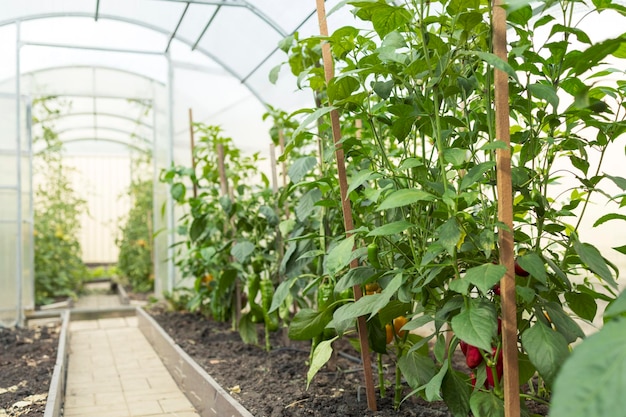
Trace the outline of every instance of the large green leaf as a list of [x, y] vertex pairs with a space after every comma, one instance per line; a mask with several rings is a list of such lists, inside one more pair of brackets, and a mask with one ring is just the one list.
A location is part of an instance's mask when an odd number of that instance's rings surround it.
[[378, 209], [383, 210], [400, 207], [415, 203], [421, 201], [432, 201], [435, 199], [434, 195], [422, 190], [416, 189], [402, 189], [393, 192], [388, 195], [383, 202], [379, 205]]
[[480, 266], [471, 268], [467, 270], [465, 275], [462, 279], [467, 281], [477, 287], [485, 296], [502, 278], [506, 272], [506, 267], [489, 263]]
[[469, 344], [476, 346], [486, 351], [490, 352], [492, 347], [492, 342], [495, 338], [497, 334], [497, 314], [493, 304], [480, 299], [470, 299], [466, 306], [461, 309], [461, 312], [452, 318], [451, 323], [452, 329], [457, 337]]
[[321, 367], [325, 365], [331, 357], [333, 349], [332, 348], [332, 343], [338, 338], [336, 337], [329, 340], [325, 340], [321, 342], [316, 346], [312, 356], [311, 364], [307, 373], [307, 390], [309, 386], [311, 381]]
[[325, 273], [333, 276], [339, 272], [342, 269], [347, 266], [352, 258], [352, 253], [355, 239], [353, 234], [351, 236], [345, 239], [331, 249], [324, 260], [324, 269]]
[[473, 55], [477, 57], [493, 67], [506, 73], [517, 82], [519, 83], [518, 77], [513, 67], [504, 60], [496, 55], [492, 53], [481, 51], [468, 51], [459, 54], [462, 55]]
[[613, 301], [608, 305], [604, 313], [604, 317], [605, 321], [619, 316], [625, 315], [626, 311], [626, 291], [624, 291]]
[[178, 202], [182, 202], [184, 200], [186, 189], [185, 185], [182, 183], [173, 183], [171, 187], [170, 191], [172, 198]]
[[556, 379], [551, 403], [550, 416], [557, 417], [622, 416], [626, 416], [626, 362], [626, 319], [621, 319], [609, 322], [597, 333], [591, 336], [575, 348], [570, 358], [566, 361]]
[[444, 378], [448, 371], [448, 359], [446, 359], [437, 374], [426, 384], [425, 391], [425, 396], [426, 400], [430, 402], [434, 401], [443, 400], [440, 394], [441, 390], [441, 386]]
[[476, 391], [472, 393], [470, 400], [470, 407], [474, 417], [505, 417], [505, 412], [504, 403], [502, 399], [497, 396], [493, 391]]
[[233, 246], [231, 250], [231, 254], [235, 259], [238, 263], [244, 263], [252, 253], [256, 247], [252, 242], [246, 241], [240, 241]]
[[608, 284], [617, 290], [617, 285], [613, 278], [611, 271], [609, 269], [605, 260], [602, 256], [598, 249], [590, 244], [581, 242], [577, 238], [574, 241], [574, 249], [581, 259], [588, 267]]
[[369, 266], [359, 266], [351, 269], [337, 282], [335, 287], [335, 291], [340, 292], [355, 285], [361, 285], [365, 283], [371, 279], [376, 275], [382, 274]]
[[543, 284], [547, 284], [547, 276], [545, 266], [543, 261], [541, 257], [537, 254], [532, 251], [517, 258], [517, 261], [520, 266], [532, 276]]
[[430, 357], [420, 354], [416, 351], [408, 353], [399, 358], [398, 365], [404, 377], [411, 388], [415, 390], [421, 387], [423, 388], [437, 373], [437, 369], [433, 361]]
[[376, 314], [388, 304], [391, 298], [402, 284], [402, 274], [397, 274], [387, 285], [382, 292], [364, 296], [355, 302], [344, 305], [338, 308], [334, 314], [334, 320], [338, 322], [352, 320], [362, 316], [370, 316], [370, 318]]
[[451, 217], [442, 225], [438, 228], [436, 232], [438, 236], [437, 242], [449, 252], [447, 253], [454, 254], [454, 249], [458, 244], [462, 234], [457, 221], [456, 217]]
[[414, 226], [412, 223], [402, 220], [390, 223], [377, 227], [369, 232], [367, 236], [384, 236], [397, 235], [405, 230]]
[[317, 158], [310, 156], [306, 156], [298, 159], [290, 166], [288, 170], [288, 174], [290, 178], [293, 183], [298, 183], [316, 166], [317, 162]]
[[342, 77], [336, 77], [332, 79], [328, 85], [327, 93], [331, 103], [338, 102], [347, 98], [355, 91], [359, 89], [360, 83], [358, 79], [354, 77], [348, 76]]
[[312, 213], [315, 208], [315, 204], [322, 199], [322, 194], [319, 188], [313, 188], [303, 195], [299, 200], [295, 208], [296, 216], [298, 220], [303, 221]]
[[569, 354], [569, 351], [567, 342], [562, 334], [553, 330], [539, 321], [523, 333], [521, 338], [523, 347], [526, 351], [531, 362], [548, 384], [552, 384], [561, 366]]
[[467, 417], [470, 410], [470, 393], [471, 395], [470, 379], [467, 374], [453, 370], [449, 370], [444, 377], [442, 387], [441, 385], [443, 399], [454, 417]]
[[202, 217], [197, 217], [193, 220], [189, 230], [189, 236], [191, 241], [194, 242], [204, 233], [207, 227], [207, 220], [205, 216], [200, 216]]
[[288, 335], [291, 340], [310, 340], [323, 333], [325, 327], [332, 320], [332, 312], [329, 310], [318, 312], [312, 309], [303, 309], [298, 311], [289, 325]]
[[381, 39], [391, 32], [410, 22], [412, 17], [408, 10], [404, 7], [394, 6], [383, 1], [374, 2], [370, 1], [354, 1], [356, 2], [349, 2], [357, 8], [356, 14], [360, 19], [371, 21], [375, 30]]
[[597, 310], [597, 304], [595, 298], [589, 294], [585, 293], [569, 292], [565, 292], [565, 298], [571, 310], [577, 315], [584, 320], [593, 321], [595, 317]]
[[621, 214], [617, 213], [610, 213], [600, 217], [593, 225], [593, 227], [596, 227], [610, 220], [626, 220], [626, 215]]
[[528, 85], [528, 89], [533, 96], [538, 98], [547, 102], [552, 106], [555, 111], [558, 107], [559, 103], [559, 98], [556, 92], [554, 87], [550, 85], [536, 83]]
[[239, 322], [239, 333], [241, 338], [244, 343], [249, 344], [258, 344], [258, 334], [256, 324], [252, 320], [252, 315], [249, 311], [248, 313], [243, 314]]
[[350, 178], [349, 183], [348, 193], [352, 192], [371, 178], [380, 175], [375, 173], [368, 169], [363, 169], [358, 172]]

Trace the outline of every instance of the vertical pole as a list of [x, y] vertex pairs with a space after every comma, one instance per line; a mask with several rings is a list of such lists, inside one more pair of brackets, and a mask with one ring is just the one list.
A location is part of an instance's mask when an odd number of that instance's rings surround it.
[[[152, 186], [153, 198], [151, 221], [152, 225], [159, 225], [159, 219], [157, 218], [159, 211], [156, 206], [158, 205], [159, 187], [158, 153], [157, 115], [158, 113], [156, 95], [156, 86], [154, 82], [152, 82], [152, 94], [153, 100], [152, 113], [152, 138], [153, 142], [152, 147], [152, 165], [153, 171], [152, 176], [153, 182]], [[161, 248], [156, 244], [157, 238], [151, 234], [150, 237], [152, 241], [152, 251], [151, 255], [152, 259], [152, 265], [154, 277], [154, 286], [153, 290], [158, 298], [162, 292], [159, 281], [160, 274], [157, 274], [157, 265], [155, 261], [160, 259], [156, 252]]]
[[[496, 68], [494, 76], [494, 89], [496, 132], [496, 138], [506, 144], [505, 149], [499, 148], [496, 152], [498, 210], [498, 219], [505, 227], [499, 228], [499, 243], [500, 263], [506, 267], [507, 271], [501, 282], [502, 327], [504, 376], [503, 385], [506, 417], [520, 417], [520, 401], [518, 376], [517, 321], [514, 263], [513, 216], [512, 208], [513, 202], [510, 143], [508, 74]], [[493, 53], [503, 60], [507, 61], [506, 20], [506, 13], [502, 7], [502, 0], [494, 0], [493, 15]]]
[[16, 61], [15, 74], [16, 80], [15, 84], [16, 118], [16, 167], [17, 171], [16, 176], [17, 203], [16, 234], [16, 263], [17, 315], [17, 324], [22, 325], [24, 320], [23, 303], [23, 285], [24, 267], [23, 263], [22, 210], [22, 170], [21, 161], [22, 157], [21, 152], [21, 85], [20, 74], [21, 70], [20, 63], [21, 37], [21, 32], [20, 21], [16, 21]]
[[[347, 237], [352, 235], [354, 227], [351, 206], [347, 193], [348, 188], [346, 172], [344, 152], [341, 143], [341, 129], [338, 111], [333, 109], [330, 113], [332, 133], [335, 146], [335, 152], [337, 164], [338, 176], [344, 221], [344, 225]], [[370, 353], [367, 334], [366, 320], [366, 316], [362, 316], [357, 319], [357, 323], [365, 381], [368, 407], [371, 411], [376, 411], [377, 407]], [[334, 71], [330, 46], [325, 41], [322, 45], [322, 53], [325, 76], [327, 84], [333, 77]], [[326, 19], [324, 0], [316, 0], [317, 6], [317, 12], [320, 31], [320, 35], [324, 37], [328, 37], [328, 29]], [[359, 284], [353, 287], [356, 301], [362, 297], [362, 290]], [[350, 268], [358, 267], [358, 260], [354, 259], [350, 264]]]
[[[168, 252], [167, 267], [168, 271], [167, 290], [169, 292], [173, 291], [174, 285], [175, 270], [174, 261], [174, 252], [175, 234], [174, 227], [175, 223], [174, 216], [174, 206], [171, 194], [168, 191], [167, 200], [167, 222]], [[173, 66], [170, 54], [166, 52], [165, 56], [168, 64], [168, 98], [169, 136], [167, 153], [168, 157], [168, 167], [172, 165], [174, 161], [173, 150], [174, 152], [174, 118], [173, 114], [174, 110], [174, 79]]]
[[197, 198], [197, 179], [195, 178], [196, 174], [195, 148], [194, 134], [193, 119], [192, 110], [193, 109], [189, 108], [189, 117], [190, 135], [191, 157], [191, 163], [194, 175], [193, 184], [193, 194], [194, 198]]
[[[279, 128], [278, 132], [279, 138], [279, 144], [282, 157], [285, 152], [285, 139], [283, 129]], [[281, 172], [283, 187], [287, 187], [288, 182], [287, 181], [287, 175], [286, 162], [283, 160], [281, 163]], [[287, 219], [289, 216], [289, 207], [286, 201], [283, 208]]]

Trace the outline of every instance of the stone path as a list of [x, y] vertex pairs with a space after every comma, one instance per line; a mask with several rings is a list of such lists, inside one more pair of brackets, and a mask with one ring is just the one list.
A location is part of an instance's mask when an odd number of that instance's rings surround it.
[[[75, 321], [70, 322], [70, 342], [64, 417], [156, 417], [161, 416], [184, 417], [199, 417], [190, 402], [180, 390], [154, 350], [137, 327], [137, 320], [134, 316]], [[81, 298], [76, 307], [83, 308], [114, 307], [116, 295], [93, 294]]]

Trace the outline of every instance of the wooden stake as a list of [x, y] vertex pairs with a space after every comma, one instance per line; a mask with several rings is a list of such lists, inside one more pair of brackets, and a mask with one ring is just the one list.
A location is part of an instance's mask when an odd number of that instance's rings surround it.
[[230, 195], [229, 192], [229, 188], [225, 168], [225, 153], [223, 144], [217, 144], [218, 160], [218, 167], [220, 182], [221, 194], [224, 196]]
[[[335, 147], [335, 153], [337, 164], [338, 176], [344, 221], [344, 225], [347, 237], [353, 234], [354, 227], [350, 201], [347, 192], [348, 188], [345, 164], [344, 152], [341, 144], [341, 130], [338, 110], [332, 110], [330, 113], [332, 131]], [[366, 316], [362, 316], [357, 319], [357, 324], [360, 342], [361, 354], [365, 380], [368, 408], [373, 411], [377, 411], [376, 396], [367, 333], [366, 320]], [[324, 66], [325, 77], [327, 84], [334, 76], [334, 71], [330, 46], [327, 42], [322, 42], [322, 54]], [[328, 29], [326, 19], [324, 0], [316, 0], [320, 35], [324, 37], [328, 37]], [[353, 288], [356, 301], [362, 297], [362, 290], [360, 285], [355, 285]], [[358, 260], [356, 259], [350, 263], [350, 268], [354, 268], [358, 267]]]
[[[497, 149], [496, 154], [498, 206], [498, 219], [506, 226], [499, 229], [499, 244], [500, 264], [506, 266], [507, 271], [501, 282], [502, 329], [504, 377], [503, 384], [506, 417], [520, 417], [520, 401], [518, 375], [517, 320], [514, 263], [513, 216], [513, 198], [511, 174], [511, 167], [509, 111], [509, 99], [508, 76], [505, 72], [496, 69], [494, 79], [496, 138], [507, 145], [504, 149]], [[503, 0], [494, 0], [493, 15], [493, 50], [495, 55], [507, 62], [506, 19], [506, 11], [502, 8]]]
[[[189, 119], [190, 133], [191, 155], [191, 163], [194, 174], [195, 177], [196, 173], [196, 167], [195, 154], [194, 149], [195, 151], [194, 134], [193, 121], [192, 110], [193, 109], [189, 108]], [[197, 198], [197, 181], [195, 178], [193, 181], [193, 194], [194, 198]]]

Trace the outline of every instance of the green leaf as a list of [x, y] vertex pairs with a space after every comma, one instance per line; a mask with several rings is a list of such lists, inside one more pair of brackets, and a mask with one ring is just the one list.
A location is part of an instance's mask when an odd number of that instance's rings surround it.
[[559, 103], [559, 98], [556, 92], [554, 87], [549, 85], [536, 83], [528, 85], [528, 89], [533, 96], [545, 101], [551, 105], [555, 111], [558, 107]]
[[383, 225], [376, 228], [369, 232], [367, 236], [385, 236], [396, 235], [414, 226], [412, 223], [402, 220]]
[[272, 84], [276, 84], [280, 70], [282, 66], [283, 65], [277, 65], [270, 70], [269, 76], [269, 80]]
[[569, 354], [568, 344], [562, 334], [553, 330], [539, 321], [522, 333], [521, 340], [531, 362], [535, 367], [541, 376], [545, 379], [548, 384], [552, 384], [561, 366]]
[[454, 148], [445, 148], [443, 152], [444, 159], [455, 167], [459, 167], [463, 165], [466, 161], [468, 156], [468, 151], [464, 149]]
[[312, 356], [311, 364], [307, 373], [307, 391], [311, 381], [318, 371], [327, 363], [331, 356], [333, 351], [332, 347], [332, 343], [338, 338], [336, 337], [329, 340], [325, 340], [321, 342], [316, 346]]
[[274, 227], [278, 225], [279, 223], [279, 218], [276, 213], [272, 207], [265, 205], [263, 205], [259, 207], [259, 214], [263, 216], [267, 221], [267, 222], [270, 227]]
[[474, 417], [504, 417], [505, 413], [504, 402], [492, 391], [476, 391], [472, 393], [470, 400], [470, 408]]
[[545, 266], [543, 261], [541, 257], [537, 254], [533, 252], [530, 252], [517, 258], [518, 264], [534, 278], [538, 280], [543, 284], [547, 284], [547, 276]]
[[361, 285], [372, 279], [375, 275], [379, 275], [380, 273], [376, 271], [376, 270], [369, 266], [360, 266], [355, 268], [351, 268], [335, 285], [335, 291], [340, 292], [355, 285]]
[[288, 169], [288, 175], [293, 183], [299, 183], [317, 164], [317, 158], [310, 156], [306, 156], [296, 160]]
[[294, 132], [293, 131], [292, 137], [296, 137], [308, 127], [308, 126], [314, 122], [317, 122], [317, 120], [327, 114], [336, 109], [335, 107], [330, 106], [328, 107], [323, 107], [319, 108], [312, 112], [305, 118]]
[[171, 187], [170, 191], [172, 198], [178, 202], [182, 202], [184, 200], [186, 189], [185, 185], [182, 183], [173, 183]]
[[355, 174], [350, 178], [349, 183], [348, 194], [353, 191], [367, 181], [373, 177], [379, 175], [375, 173], [368, 169], [363, 169]]
[[332, 276], [336, 275], [339, 271], [348, 265], [352, 258], [352, 253], [354, 246], [355, 237], [352, 234], [351, 236], [343, 240], [331, 249], [324, 260], [324, 272]]
[[388, 81], [379, 81], [372, 83], [372, 89], [380, 98], [385, 99], [389, 98], [393, 89], [394, 85], [393, 79]]
[[610, 213], [600, 217], [593, 225], [593, 227], [596, 227], [610, 220], [626, 220], [626, 215], [615, 213]]
[[471, 393], [470, 380], [469, 376], [461, 372], [453, 370], [449, 370], [444, 377], [442, 387], [441, 385], [443, 399], [454, 417], [467, 417], [470, 410], [470, 397]]
[[596, 301], [592, 295], [586, 293], [566, 292], [564, 295], [570, 309], [577, 315], [584, 320], [593, 321], [597, 312], [597, 306]]
[[448, 370], [448, 359], [446, 359], [442, 365], [438, 373], [426, 384], [425, 391], [425, 396], [426, 400], [430, 402], [442, 400], [440, 393], [443, 380]]
[[349, 3], [357, 7], [356, 15], [362, 19], [371, 21], [375, 30], [381, 39], [391, 32], [410, 22], [412, 18], [411, 14], [405, 7], [393, 6], [384, 2], [372, 2], [363, 1]]
[[456, 218], [452, 217], [437, 229], [436, 233], [438, 236], [437, 242], [447, 250], [449, 254], [454, 254], [454, 249], [458, 244], [462, 234], [460, 229]]
[[379, 205], [378, 210], [385, 210], [404, 206], [421, 201], [434, 201], [435, 196], [422, 190], [416, 189], [400, 189], [389, 194], [381, 204]]
[[626, 314], [626, 291], [624, 291], [614, 300], [608, 305], [604, 313], [604, 317], [605, 321], [609, 320], [618, 316]]
[[485, 296], [502, 278], [506, 272], [506, 267], [489, 263], [480, 266], [471, 268], [467, 270], [465, 275], [462, 279], [466, 280], [478, 288]]
[[358, 79], [354, 77], [348, 76], [338, 77], [332, 78], [328, 85], [327, 91], [329, 99], [331, 103], [338, 102], [347, 98], [351, 96], [352, 93], [359, 89], [360, 83]]
[[495, 167], [496, 163], [493, 161], [487, 161], [474, 166], [470, 169], [468, 171], [461, 181], [460, 190], [463, 190], [468, 188], [478, 181], [483, 177], [485, 173], [491, 170]]
[[511, 65], [503, 59], [492, 53], [481, 51], [465, 51], [467, 52], [462, 52], [458, 55], [475, 56], [477, 57], [486, 63], [497, 69], [502, 71], [509, 75], [512, 79], [519, 83], [519, 80], [515, 71]]
[[626, 330], [626, 319], [622, 319], [607, 323], [603, 328], [575, 348], [572, 355], [565, 363], [555, 382], [550, 411], [550, 417], [624, 416], [626, 408], [626, 377]]
[[398, 359], [398, 366], [402, 374], [411, 388], [415, 390], [426, 385], [437, 373], [437, 369], [432, 359], [431, 359], [414, 351], [404, 355]]
[[341, 322], [355, 319], [361, 316], [367, 316], [372, 317], [385, 307], [390, 302], [391, 298], [402, 284], [402, 275], [400, 272], [391, 280], [381, 293], [377, 293], [363, 296], [360, 299], [353, 303], [346, 304], [338, 308], [334, 313], [334, 320]]
[[576, 238], [574, 242], [574, 249], [586, 266], [595, 273], [613, 288], [617, 288], [617, 285], [613, 278], [612, 274], [598, 249], [590, 244], [581, 242]]
[[451, 321], [452, 329], [457, 337], [471, 345], [478, 347], [486, 351], [490, 352], [492, 347], [492, 342], [497, 335], [497, 313], [493, 304], [480, 299], [470, 299], [467, 305], [462, 308], [460, 313], [453, 317]]
[[272, 298], [272, 303], [268, 312], [271, 313], [279, 308], [280, 306], [285, 300], [288, 296], [291, 288], [298, 279], [294, 277], [280, 283], [276, 289], [274, 294]]
[[557, 331], [563, 335], [568, 344], [574, 342], [579, 338], [584, 339], [585, 335], [580, 327], [563, 309], [558, 303], [550, 302], [543, 305], [550, 319]]
[[298, 311], [289, 325], [288, 337], [293, 340], [311, 340], [315, 337], [323, 333], [325, 327], [332, 320], [332, 312], [328, 309], [321, 312], [318, 312], [312, 309], [305, 308]]
[[299, 200], [295, 208], [295, 211], [297, 219], [302, 222], [312, 213], [315, 208], [315, 204], [322, 199], [322, 194], [319, 188], [313, 188], [303, 195]]
[[203, 217], [198, 217], [194, 218], [189, 230], [189, 236], [191, 241], [194, 242], [204, 233], [207, 227], [207, 220], [205, 216], [201, 216]]
[[235, 244], [231, 249], [231, 254], [235, 259], [238, 263], [244, 263], [248, 258], [254, 251], [256, 247], [252, 242], [246, 241], [240, 241]]
[[604, 176], [607, 178], [608, 178], [614, 182], [614, 184], [618, 186], [622, 191], [626, 191], [626, 179], [622, 177], [607, 175]]
[[626, 255], [626, 245], [622, 245], [624, 246], [614, 247], [613, 248], [613, 249], [622, 254]]
[[239, 333], [242, 340], [245, 344], [258, 344], [258, 335], [256, 325], [252, 320], [252, 315], [249, 311], [247, 314], [243, 314], [239, 322]]

